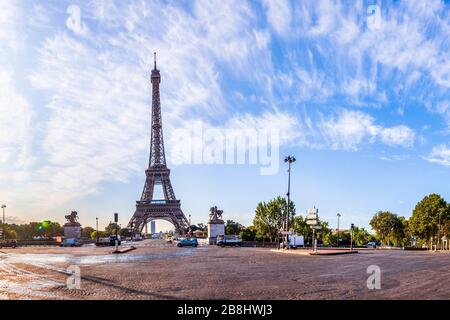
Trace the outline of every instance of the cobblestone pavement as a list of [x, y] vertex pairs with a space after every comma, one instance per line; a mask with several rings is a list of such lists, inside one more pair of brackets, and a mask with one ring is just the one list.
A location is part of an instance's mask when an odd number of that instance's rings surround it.
[[[0, 253], [0, 299], [450, 299], [450, 253], [438, 253], [395, 250], [364, 250], [357, 254], [332, 256], [312, 256], [283, 254], [260, 248], [221, 248], [213, 246], [200, 246], [196, 248], [179, 248], [159, 240], [147, 240], [135, 244], [137, 249], [126, 254], [114, 255], [111, 248], [98, 248], [91, 246], [76, 248], [31, 248], [3, 249]], [[366, 270], [372, 264], [381, 268], [381, 290], [369, 290], [366, 285], [369, 275]], [[81, 275], [80, 288], [68, 289], [66, 283], [70, 275], [69, 266], [79, 266]]]

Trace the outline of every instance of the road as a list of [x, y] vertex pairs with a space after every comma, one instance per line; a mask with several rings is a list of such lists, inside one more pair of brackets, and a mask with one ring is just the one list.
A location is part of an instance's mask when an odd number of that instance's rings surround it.
[[[200, 246], [196, 248], [178, 248], [161, 240], [145, 240], [137, 244], [137, 249], [126, 254], [116, 255], [111, 254], [112, 248], [98, 248], [91, 246], [76, 248], [61, 248], [57, 247], [2, 249], [0, 255], [0, 299], [233, 299], [450, 299], [450, 253], [440, 253], [393, 250], [363, 250], [357, 254], [330, 256], [311, 256], [279, 253], [261, 248], [221, 248], [213, 246]], [[380, 268], [381, 290], [371, 290], [367, 289], [367, 268], [373, 264]], [[66, 284], [70, 275], [67, 268], [77, 266], [80, 271], [80, 287], [69, 289]]]

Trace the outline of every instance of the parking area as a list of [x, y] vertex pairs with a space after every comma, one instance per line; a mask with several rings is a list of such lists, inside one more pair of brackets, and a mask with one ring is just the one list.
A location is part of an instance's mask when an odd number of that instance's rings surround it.
[[[220, 247], [203, 245], [179, 248], [162, 240], [147, 240], [136, 243], [137, 250], [118, 255], [111, 254], [112, 248], [106, 247], [85, 246], [77, 248], [61, 248], [57, 247], [2, 249], [0, 256], [0, 299], [205, 299], [450, 299], [450, 253], [419, 252], [396, 250], [362, 250], [357, 254], [329, 256], [311, 256], [295, 254], [281, 254], [266, 248], [254, 248]], [[368, 266], [379, 266], [381, 289], [367, 289]], [[72, 271], [77, 269], [80, 273], [80, 287], [69, 289], [66, 285]]]

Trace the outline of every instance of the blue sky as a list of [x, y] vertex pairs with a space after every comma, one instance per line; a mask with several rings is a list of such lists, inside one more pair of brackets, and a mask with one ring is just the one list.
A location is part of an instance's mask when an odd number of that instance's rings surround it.
[[[117, 211], [123, 225], [127, 223], [143, 188], [145, 168], [148, 162], [151, 95], [150, 74], [154, 52], [158, 52], [158, 66], [162, 74], [161, 93], [166, 150], [174, 189], [185, 213], [191, 214], [193, 223], [206, 222], [209, 207], [216, 204], [224, 210], [224, 217], [250, 225], [257, 202], [285, 194], [287, 173], [281, 159], [288, 153], [297, 157], [292, 173], [292, 196], [299, 214], [316, 205], [321, 217], [335, 227], [336, 213], [340, 212], [343, 227], [353, 223], [366, 227], [372, 215], [379, 210], [388, 210], [409, 217], [416, 203], [427, 194], [437, 192], [450, 201], [450, 54], [450, 3], [442, 1], [184, 1], [59, 1], [0, 0], [0, 202], [7, 204], [7, 220], [17, 222], [50, 219], [62, 222], [64, 214], [77, 209], [83, 225], [94, 225], [96, 215], [105, 225]], [[279, 134], [280, 169], [274, 174], [262, 176], [260, 164], [218, 165], [176, 163], [174, 154], [180, 143], [173, 133], [198, 127], [217, 130], [276, 130]]]

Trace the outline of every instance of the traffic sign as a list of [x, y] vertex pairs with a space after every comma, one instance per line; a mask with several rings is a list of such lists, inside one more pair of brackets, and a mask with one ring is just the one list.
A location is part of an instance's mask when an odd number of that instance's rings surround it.
[[312, 225], [312, 229], [318, 230], [322, 229], [322, 227], [318, 225], [314, 225], [313, 227]]
[[317, 214], [308, 214], [307, 217], [308, 220], [312, 220], [317, 219]]
[[308, 220], [305, 222], [309, 225], [316, 225], [318, 221], [319, 220]]

